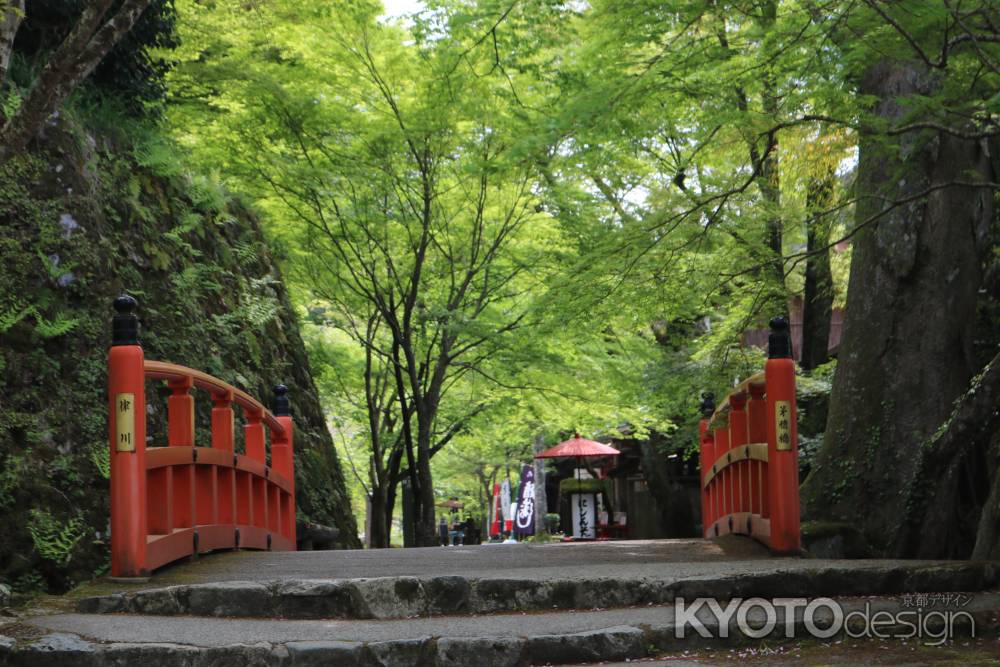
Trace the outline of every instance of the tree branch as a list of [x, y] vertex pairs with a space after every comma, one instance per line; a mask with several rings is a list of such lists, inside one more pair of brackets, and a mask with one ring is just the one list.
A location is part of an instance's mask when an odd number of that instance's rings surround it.
[[93, 70], [117, 42], [131, 29], [152, 0], [125, 0], [120, 9], [101, 27], [97, 28], [114, 0], [93, 0], [85, 9], [79, 21], [47, 63], [19, 109], [0, 130], [0, 156], [23, 150], [38, 133], [51, 115], [56, 111], [72, 92]]

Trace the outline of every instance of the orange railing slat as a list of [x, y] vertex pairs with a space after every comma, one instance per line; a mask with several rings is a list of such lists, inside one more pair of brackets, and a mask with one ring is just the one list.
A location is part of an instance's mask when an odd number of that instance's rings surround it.
[[213, 376], [198, 370], [176, 364], [158, 361], [145, 360], [144, 365], [146, 378], [173, 381], [181, 380], [186, 377], [192, 378], [194, 386], [207, 391], [215, 395], [224, 395], [231, 392], [233, 397], [233, 401], [248, 411], [261, 413], [265, 422], [271, 430], [284, 435], [285, 430], [283, 426], [271, 412], [255, 398], [243, 391]]

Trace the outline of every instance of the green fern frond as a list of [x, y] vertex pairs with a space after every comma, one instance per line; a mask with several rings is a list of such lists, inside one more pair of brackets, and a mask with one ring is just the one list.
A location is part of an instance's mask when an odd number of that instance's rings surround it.
[[91, 448], [89, 456], [91, 461], [94, 465], [101, 477], [105, 479], [110, 479], [110, 451], [106, 442], [95, 442]]
[[46, 511], [38, 509], [31, 509], [29, 513], [28, 529], [36, 549], [42, 557], [65, 566], [69, 563], [74, 549], [77, 544], [87, 532], [86, 523], [78, 516], [72, 517], [65, 524], [54, 518]]
[[34, 331], [41, 339], [46, 340], [67, 334], [75, 328], [79, 323], [79, 318], [75, 318], [63, 313], [59, 313], [50, 321], [46, 320], [36, 314], [37, 323]]

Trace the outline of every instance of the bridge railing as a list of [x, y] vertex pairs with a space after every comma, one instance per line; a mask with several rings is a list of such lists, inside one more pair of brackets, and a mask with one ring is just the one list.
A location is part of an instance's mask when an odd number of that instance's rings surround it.
[[764, 370], [739, 384], [715, 407], [712, 395], [706, 394], [702, 406], [703, 418], [700, 423], [701, 507], [704, 537], [714, 537], [731, 533], [748, 535], [765, 544], [775, 553], [796, 554], [801, 549], [797, 446], [795, 371], [787, 320], [782, 317], [771, 321], [768, 355]]
[[[139, 341], [135, 299], [124, 295], [116, 300], [108, 368], [111, 507], [111, 576], [116, 577], [146, 577], [156, 568], [181, 558], [218, 549], [237, 548], [292, 550], [296, 549], [293, 444], [293, 425], [285, 386], [276, 386], [272, 413], [247, 393], [201, 371], [169, 363], [145, 360]], [[171, 393], [167, 399], [167, 442], [156, 446], [146, 445], [146, 385], [147, 381], [165, 381]], [[193, 389], [205, 390], [212, 398], [210, 446], [196, 446]], [[243, 410], [245, 454], [234, 452], [234, 404]], [[266, 434], [270, 435], [270, 464], [267, 459]]]

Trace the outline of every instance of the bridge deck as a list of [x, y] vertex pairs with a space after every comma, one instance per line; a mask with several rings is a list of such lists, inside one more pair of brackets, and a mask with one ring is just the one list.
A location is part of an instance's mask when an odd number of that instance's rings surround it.
[[740, 563], [772, 564], [787, 567], [801, 560], [771, 557], [765, 548], [747, 538], [728, 536], [715, 541], [701, 539], [594, 542], [588, 543], [512, 544], [349, 551], [275, 552], [246, 551], [214, 553], [195, 562], [179, 564], [155, 574], [148, 585], [192, 584], [231, 581], [268, 581], [298, 579], [344, 579], [405, 576], [459, 575], [471, 577], [547, 579], [611, 577], [620, 578], [655, 578], [730, 573]]

